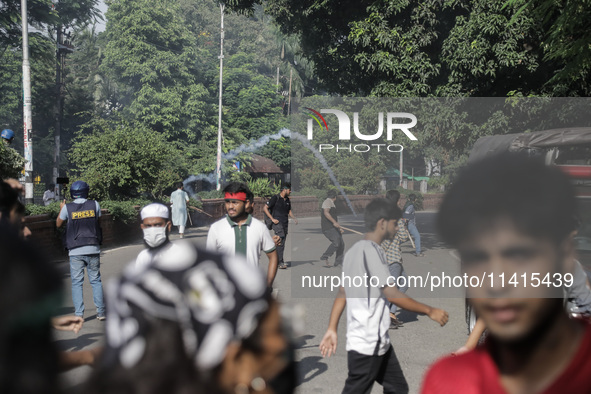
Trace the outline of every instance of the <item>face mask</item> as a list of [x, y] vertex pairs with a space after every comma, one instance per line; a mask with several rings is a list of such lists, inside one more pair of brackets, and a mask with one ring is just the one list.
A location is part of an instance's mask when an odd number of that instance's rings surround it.
[[155, 248], [163, 244], [167, 239], [166, 226], [162, 227], [151, 227], [143, 229], [144, 239], [145, 243], [151, 248]]

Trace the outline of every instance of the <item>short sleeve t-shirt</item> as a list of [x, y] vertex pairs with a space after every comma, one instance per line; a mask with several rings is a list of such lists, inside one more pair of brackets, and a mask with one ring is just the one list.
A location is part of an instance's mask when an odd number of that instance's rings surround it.
[[[479, 347], [474, 350], [464, 354], [444, 358], [435, 363], [428, 372], [423, 383], [422, 394], [475, 394], [479, 393], [496, 394], [507, 394], [500, 382], [500, 373], [489, 352], [488, 343]], [[576, 353], [564, 371], [544, 390], [538, 394], [587, 393], [591, 393], [591, 337], [591, 325], [585, 321], [585, 333]]]
[[291, 203], [289, 197], [282, 198], [280, 195], [274, 195], [267, 203], [268, 209], [272, 212], [272, 216], [280, 222], [284, 227], [288, 226], [289, 217], [289, 213], [291, 210]]
[[335, 204], [333, 200], [328, 198], [322, 203], [321, 210], [321, 227], [322, 231], [326, 231], [334, 227], [333, 223], [325, 216], [324, 211], [325, 209], [329, 209], [329, 213], [335, 221], [338, 221], [337, 210]]
[[258, 267], [261, 251], [268, 253], [272, 252], [276, 247], [266, 226], [259, 220], [249, 215], [245, 224], [239, 226], [227, 216], [212, 224], [208, 233], [206, 247], [208, 250], [231, 255], [240, 254], [245, 255], [247, 263]]
[[[390, 323], [388, 303], [381, 289], [387, 285], [389, 274], [383, 250], [377, 243], [367, 240], [361, 240], [351, 247], [344, 256], [343, 269], [344, 284], [347, 300], [347, 342], [346, 347], [347, 351], [354, 351], [364, 355], [384, 355], [389, 348], [390, 340], [388, 332]], [[347, 284], [347, 277], [352, 279]]]

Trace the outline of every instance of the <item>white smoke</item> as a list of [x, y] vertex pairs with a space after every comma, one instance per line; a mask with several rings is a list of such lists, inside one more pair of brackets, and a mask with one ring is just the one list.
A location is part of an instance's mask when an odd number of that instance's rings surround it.
[[[322, 154], [311, 145], [307, 138], [300, 134], [289, 130], [283, 127], [277, 134], [263, 136], [260, 139], [251, 141], [247, 144], [243, 144], [237, 148], [232, 150], [228, 153], [222, 154], [222, 159], [227, 160], [231, 160], [240, 154], [253, 152], [266, 145], [272, 140], [277, 140], [282, 137], [288, 137], [300, 141], [302, 145], [312, 152], [326, 171], [335, 186], [344, 198], [352, 213], [357, 216], [356, 212], [351, 202], [332, 171]], [[191, 197], [194, 197], [195, 193], [190, 183], [197, 181], [206, 181], [214, 184], [216, 181], [215, 173], [206, 174], [192, 175], [183, 181], [184, 187]]]

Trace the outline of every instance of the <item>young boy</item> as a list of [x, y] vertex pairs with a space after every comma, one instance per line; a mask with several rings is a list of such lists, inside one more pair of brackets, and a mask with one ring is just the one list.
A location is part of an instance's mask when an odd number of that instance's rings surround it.
[[439, 361], [429, 371], [423, 384], [423, 393], [591, 393], [591, 326], [585, 321], [570, 319], [563, 305], [563, 284], [568, 285], [574, 257], [572, 233], [576, 202], [571, 183], [558, 169], [545, 166], [543, 162], [513, 155], [504, 155], [477, 163], [462, 173], [446, 196], [439, 213], [438, 229], [445, 242], [458, 249], [464, 272], [469, 276], [486, 275], [482, 287], [471, 288], [468, 293], [475, 311], [490, 332], [484, 345], [464, 354]]
[[[405, 294], [408, 289], [408, 278], [406, 273], [402, 264], [402, 256], [400, 244], [408, 239], [409, 235], [404, 224], [404, 219], [398, 219], [398, 230], [394, 238], [384, 240], [381, 245], [384, 250], [389, 271], [392, 278], [396, 278], [401, 277], [405, 278], [403, 282], [397, 282], [404, 285], [398, 288], [398, 290]], [[395, 304], [390, 304], [390, 329], [397, 329], [403, 326], [403, 322], [397, 318], [395, 314], [398, 308]], [[400, 197], [400, 193], [396, 190], [388, 190], [385, 198], [397, 207]]]
[[[347, 306], [347, 330], [348, 374], [343, 393], [369, 393], [375, 381], [382, 385], [385, 393], [408, 393], [408, 386], [395, 353], [390, 343], [388, 331], [390, 323], [388, 301], [408, 310], [427, 315], [442, 326], [446, 324], [449, 315], [443, 310], [434, 308], [413, 300], [396, 289], [395, 285], [388, 280], [389, 273], [381, 243], [386, 239], [394, 237], [397, 231], [397, 222], [401, 215], [400, 209], [394, 204], [381, 198], [370, 202], [365, 209], [365, 220], [366, 230], [365, 239], [357, 242], [345, 255], [343, 267], [343, 276], [352, 278], [352, 283], [340, 288], [332, 309], [328, 328], [320, 344], [320, 349], [323, 357], [333, 355], [337, 346], [337, 328], [343, 309]], [[367, 285], [355, 287], [355, 278], [367, 278]]]

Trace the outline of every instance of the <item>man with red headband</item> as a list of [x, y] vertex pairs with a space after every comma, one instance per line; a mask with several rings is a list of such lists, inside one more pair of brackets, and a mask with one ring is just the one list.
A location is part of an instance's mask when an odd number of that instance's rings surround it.
[[229, 255], [242, 254], [250, 265], [258, 266], [261, 250], [266, 253], [269, 259], [267, 274], [267, 285], [271, 288], [277, 271], [277, 254], [275, 244], [265, 224], [249, 214], [253, 195], [245, 183], [232, 182], [224, 188], [225, 207], [227, 212], [226, 216], [211, 225], [207, 238], [207, 249]]

